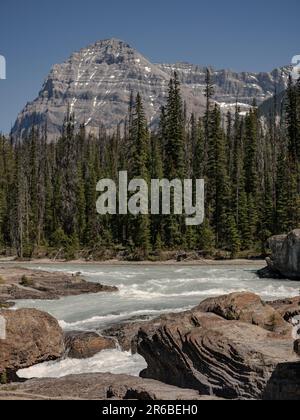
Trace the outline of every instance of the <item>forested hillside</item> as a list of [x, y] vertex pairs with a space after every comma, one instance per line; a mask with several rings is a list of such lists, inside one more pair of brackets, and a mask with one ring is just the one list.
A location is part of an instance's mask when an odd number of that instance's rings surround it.
[[[103, 129], [96, 138], [86, 134], [84, 125], [75, 133], [73, 113], [66, 117], [61, 137], [57, 143], [47, 142], [47, 126], [42, 133], [32, 130], [30, 135], [20, 143], [1, 136], [0, 173], [0, 243], [3, 252], [15, 253], [22, 258], [37, 255], [41, 252], [73, 258], [80, 251], [85, 250], [85, 255], [100, 255], [102, 251], [122, 252], [130, 258], [139, 259], [158, 258], [163, 250], [196, 250], [212, 256], [218, 250], [227, 252], [230, 257], [264, 252], [266, 239], [273, 234], [281, 234], [300, 226], [300, 83], [289, 82], [284, 116], [272, 111], [263, 122], [255, 103], [247, 115], [242, 114], [237, 106], [235, 115], [228, 113], [225, 125], [219, 108], [212, 99], [213, 91], [209, 70], [206, 79], [206, 113], [200, 120], [187, 113], [181, 95], [179, 82], [176, 73], [170, 82], [168, 99], [161, 111], [159, 129], [153, 133], [149, 131], [143, 105], [148, 99], [132, 94], [126, 123], [116, 127], [114, 134], [109, 136]], [[130, 178], [141, 177], [147, 180], [154, 178], [204, 178], [206, 182], [206, 222], [200, 227], [187, 227], [182, 216], [101, 216], [96, 213], [96, 183], [103, 178], [113, 178], [117, 183], [119, 170], [127, 170]]]

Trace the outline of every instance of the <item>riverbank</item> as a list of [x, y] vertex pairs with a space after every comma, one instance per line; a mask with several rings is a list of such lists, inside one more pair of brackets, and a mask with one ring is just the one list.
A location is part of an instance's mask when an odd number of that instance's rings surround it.
[[13, 264], [17, 266], [26, 264], [39, 265], [55, 265], [59, 264], [78, 265], [84, 265], [91, 266], [95, 265], [104, 266], [175, 266], [230, 266], [242, 266], [265, 267], [266, 263], [264, 259], [245, 259], [223, 260], [204, 259], [198, 260], [177, 261], [175, 258], [167, 261], [126, 261], [117, 259], [113, 259], [105, 261], [87, 261], [84, 259], [69, 260], [57, 259], [55, 260], [46, 258], [25, 260], [23, 261], [19, 261], [13, 258], [6, 258], [4, 259], [0, 259], [0, 264]]

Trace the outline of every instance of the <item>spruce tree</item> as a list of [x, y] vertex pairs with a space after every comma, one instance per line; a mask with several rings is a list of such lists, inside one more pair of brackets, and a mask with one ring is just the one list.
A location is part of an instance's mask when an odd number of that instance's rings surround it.
[[[150, 140], [147, 121], [145, 115], [141, 96], [138, 94], [136, 98], [132, 126], [130, 133], [131, 151], [130, 161], [131, 165], [129, 174], [130, 178], [144, 179], [149, 185], [150, 179], [150, 174], [149, 170], [150, 162]], [[150, 249], [150, 218], [148, 214], [140, 214], [137, 216], [131, 217], [130, 231], [131, 239], [135, 247], [141, 250], [144, 258], [148, 256]]]

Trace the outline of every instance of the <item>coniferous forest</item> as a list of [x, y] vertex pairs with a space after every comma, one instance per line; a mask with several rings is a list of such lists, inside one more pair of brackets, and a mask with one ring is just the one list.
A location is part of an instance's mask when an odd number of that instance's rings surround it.
[[[83, 124], [78, 132], [74, 129], [74, 115], [67, 115], [60, 139], [55, 143], [47, 142], [47, 126], [42, 133], [32, 128], [30, 136], [21, 140], [15, 140], [1, 136], [0, 171], [0, 246], [3, 254], [17, 254], [20, 259], [44, 255], [73, 258], [79, 255], [94, 258], [106, 258], [119, 254], [132, 259], [160, 258], [163, 252], [177, 250], [196, 251], [206, 256], [225, 256], [233, 258], [238, 256], [261, 255], [266, 252], [266, 241], [271, 235], [285, 233], [300, 226], [300, 82], [294, 83], [291, 78], [280, 113], [276, 97], [268, 115], [262, 116], [255, 102], [247, 115], [242, 114], [237, 105], [235, 114], [223, 115], [213, 100], [213, 85], [207, 69], [206, 84], [206, 113], [201, 118], [187, 114], [180, 92], [180, 85], [176, 73], [170, 82], [168, 98], [161, 114], [158, 128], [154, 131], [149, 130], [143, 107], [144, 98], [137, 94], [131, 96], [127, 119], [110, 134], [101, 129], [97, 138], [88, 135]], [[111, 178], [118, 182], [118, 173], [127, 169], [129, 178], [158, 179], [190, 178], [195, 179], [204, 178], [206, 183], [206, 215], [204, 224], [197, 227], [186, 226], [183, 216], [140, 215], [136, 216], [101, 216], [96, 213], [97, 183], [101, 178]]]

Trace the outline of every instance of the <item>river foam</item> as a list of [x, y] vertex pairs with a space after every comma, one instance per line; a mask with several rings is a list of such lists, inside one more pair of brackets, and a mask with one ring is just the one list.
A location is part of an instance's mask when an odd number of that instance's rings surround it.
[[92, 358], [83, 360], [69, 359], [64, 359], [59, 361], [40, 364], [27, 369], [19, 370], [18, 376], [25, 379], [38, 378], [58, 378], [73, 374], [90, 373], [102, 373], [125, 374], [133, 376], [138, 376], [141, 371], [147, 367], [147, 365], [142, 357], [138, 355], [133, 355], [128, 352], [122, 352], [118, 350], [105, 350]]

